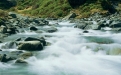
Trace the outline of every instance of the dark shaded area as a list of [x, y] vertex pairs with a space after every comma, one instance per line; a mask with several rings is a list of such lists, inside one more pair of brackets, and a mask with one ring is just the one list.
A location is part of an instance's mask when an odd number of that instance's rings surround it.
[[112, 4], [113, 2], [114, 4], [114, 2], [110, 0], [111, 1], [107, 0], [102, 0], [101, 5], [104, 10], [108, 10], [108, 11], [113, 14], [117, 11], [116, 10]]
[[68, 1], [72, 8], [74, 8], [78, 7], [86, 2], [86, 0], [68, 0]]
[[14, 0], [0, 0], [0, 9], [8, 9], [12, 7], [17, 5], [17, 2]]

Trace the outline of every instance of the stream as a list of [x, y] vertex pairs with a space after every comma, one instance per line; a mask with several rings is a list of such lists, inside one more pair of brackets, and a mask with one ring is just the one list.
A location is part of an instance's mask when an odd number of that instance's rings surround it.
[[[16, 61], [12, 61], [8, 63], [4, 63], [0, 62], [0, 75], [121, 75], [121, 43], [120, 36], [121, 38], [121, 33], [117, 33], [109, 31], [93, 30], [89, 30], [88, 29], [89, 33], [83, 33], [84, 30], [78, 29], [79, 28], [74, 28], [75, 24], [76, 23], [71, 23], [68, 21], [61, 22], [55, 21], [51, 21], [48, 23], [53, 24], [58, 23], [58, 26], [55, 27], [59, 30], [58, 31], [53, 33], [49, 33], [45, 32], [40, 34], [40, 33], [31, 32], [27, 29], [24, 29], [24, 32], [9, 36], [9, 37], [4, 38], [5, 42], [5, 43], [12, 40], [14, 40], [20, 37], [37, 36], [41, 37], [40, 36], [44, 37], [47, 41], [51, 43], [51, 45], [50, 46], [46, 46], [42, 51], [35, 52], [35, 55], [25, 60], [29, 63], [27, 64], [16, 64], [18, 65], [11, 63]], [[16, 50], [16, 47], [12, 49], [2, 49], [5, 51], [10, 50], [8, 51], [12, 51]], [[0, 43], [0, 49], [4, 44], [4, 43]], [[43, 26], [43, 28], [48, 28], [48, 26]], [[36, 28], [41, 29], [41, 25], [39, 28], [39, 26]]]

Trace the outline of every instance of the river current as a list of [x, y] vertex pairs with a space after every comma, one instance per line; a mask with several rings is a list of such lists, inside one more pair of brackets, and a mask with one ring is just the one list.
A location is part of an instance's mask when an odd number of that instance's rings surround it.
[[[47, 33], [45, 32], [40, 34], [33, 32], [31, 32], [27, 29], [26, 28], [24, 33], [19, 33], [15, 35], [10, 36], [5, 38], [6, 41], [5, 42], [16, 39], [16, 38], [26, 36], [41, 36], [45, 37], [46, 40], [51, 43], [51, 45], [44, 48], [44, 50], [37, 52], [35, 52], [35, 55], [25, 60], [29, 63], [27, 65], [23, 64], [20, 64], [18, 65], [11, 63], [15, 61], [13, 61], [9, 63], [1, 63], [0, 61], [0, 75], [121, 75], [121, 43], [120, 36], [121, 38], [121, 33], [117, 33], [109, 31], [110, 30], [107, 31], [89, 30], [89, 33], [83, 33], [84, 30], [78, 29], [79, 28], [74, 28], [75, 24], [73, 23], [69, 23], [69, 21], [64, 21], [66, 22], [58, 22], [58, 26], [57, 27], [58, 31], [53, 33]], [[50, 25], [51, 24], [57, 23], [57, 21], [50, 21]], [[13, 51], [17, 49], [15, 48], [11, 49], [7, 49], [8, 50]], [[43, 26], [43, 28], [47, 28], [50, 26]], [[1, 43], [0, 46], [0, 47], [5, 44], [3, 43]], [[40, 28], [41, 30], [41, 27], [38, 27], [38, 29]], [[2, 49], [5, 50], [7, 50], [6, 49]]]

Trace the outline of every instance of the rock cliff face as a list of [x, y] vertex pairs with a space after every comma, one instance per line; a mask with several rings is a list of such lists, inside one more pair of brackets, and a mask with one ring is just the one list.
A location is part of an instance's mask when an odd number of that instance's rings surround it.
[[87, 1], [85, 0], [68, 0], [69, 4], [74, 8], [80, 6], [80, 5], [85, 3]]

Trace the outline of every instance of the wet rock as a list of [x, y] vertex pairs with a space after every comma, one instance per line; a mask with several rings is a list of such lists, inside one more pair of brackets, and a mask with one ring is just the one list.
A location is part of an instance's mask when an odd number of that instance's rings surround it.
[[7, 42], [6, 44], [2, 46], [2, 48], [7, 49], [12, 49], [16, 47], [16, 42]]
[[53, 27], [49, 28], [48, 29], [47, 27], [46, 32], [52, 33], [57, 31], [57, 28]]
[[43, 31], [39, 30], [37, 30], [36, 33], [43, 33]]
[[40, 41], [25, 41], [20, 43], [19, 42], [18, 49], [18, 50], [22, 50], [35, 51], [39, 51], [43, 49], [43, 45], [42, 44]]
[[28, 37], [23, 41], [40, 41], [40, 39], [32, 37]]
[[95, 24], [91, 25], [87, 25], [84, 29], [86, 30], [90, 29], [95, 30], [100, 30], [101, 28], [101, 26], [97, 25], [93, 25]]
[[8, 16], [11, 16], [13, 18], [17, 18], [16, 14], [12, 12], [7, 13], [10, 15]]
[[45, 20], [41, 21], [44, 22], [45, 25], [48, 25], [49, 23], [49, 22]]
[[3, 54], [1, 58], [1, 62], [7, 62], [13, 60], [10, 56], [9, 58], [6, 54]]
[[27, 62], [22, 58], [20, 58], [16, 60], [15, 63], [26, 63], [27, 65]]
[[29, 30], [33, 31], [37, 31], [38, 29], [35, 27], [33, 26], [29, 28], [31, 29]]
[[32, 52], [25, 52], [21, 54], [20, 53], [19, 57], [22, 58], [26, 59], [34, 55], [33, 54]]
[[112, 24], [108, 27], [114, 28], [121, 27], [121, 23], [115, 23], [117, 24]]
[[1, 41], [0, 41], [1, 44], [3, 42]]
[[83, 29], [88, 25], [85, 23], [80, 23], [75, 26], [75, 28], [78, 28]]
[[83, 33], [89, 33], [89, 31], [85, 31], [87, 30], [83, 31]]
[[1, 26], [0, 29], [0, 33], [6, 33], [7, 32], [7, 28], [5, 26]]
[[40, 38], [28, 37], [23, 41], [40, 41], [44, 47], [46, 44], [46, 42], [44, 38], [42, 37]]
[[16, 34], [16, 30], [17, 31], [15, 27], [11, 27], [7, 29], [7, 33], [12, 34]]
[[25, 53], [22, 51], [13, 51], [8, 54], [12, 59], [16, 59], [20, 57], [20, 54]]

